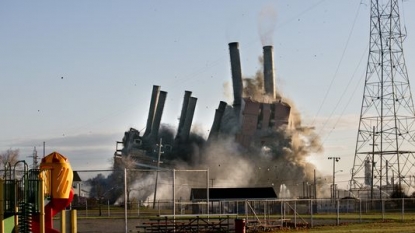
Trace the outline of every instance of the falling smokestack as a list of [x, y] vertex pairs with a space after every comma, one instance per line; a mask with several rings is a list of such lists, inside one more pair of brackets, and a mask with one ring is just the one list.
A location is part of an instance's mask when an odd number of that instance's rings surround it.
[[269, 45], [270, 46], [264, 46], [263, 48], [263, 52], [264, 76], [264, 80], [265, 94], [266, 94], [273, 97], [271, 98], [275, 98], [275, 83], [274, 71], [273, 46]]
[[176, 136], [176, 140], [181, 140], [179, 139], [181, 135], [183, 130], [183, 126], [185, 122], [186, 116], [187, 111], [189, 102], [192, 92], [190, 91], [185, 91], [181, 113], [179, 121], [178, 131]]
[[158, 134], [160, 126], [160, 124], [164, 108], [165, 100], [166, 100], [167, 92], [163, 91], [160, 91], [157, 105], [155, 114], [154, 119], [151, 130], [151, 138], [155, 141], [159, 140], [158, 139]]
[[221, 101], [220, 102], [219, 106], [216, 110], [213, 123], [209, 134], [208, 140], [213, 140], [211, 139], [216, 138], [219, 132], [221, 124], [222, 118], [224, 114], [227, 105], [225, 102]]
[[190, 97], [186, 113], [185, 122], [184, 120], [183, 128], [181, 134], [181, 140], [186, 141], [188, 140], [191, 128], [193, 118], [197, 101], [197, 98], [193, 97]]
[[243, 88], [242, 74], [241, 67], [239, 48], [239, 46], [238, 42], [231, 42], [233, 43], [229, 43], [230, 59], [231, 65], [231, 69], [233, 85], [234, 99], [233, 105], [236, 109], [241, 107]]
[[148, 137], [151, 132], [155, 114], [156, 107], [158, 102], [160, 90], [160, 86], [154, 85], [153, 84], [153, 88], [151, 100], [149, 110], [147, 121], [146, 129], [144, 134], [143, 137]]

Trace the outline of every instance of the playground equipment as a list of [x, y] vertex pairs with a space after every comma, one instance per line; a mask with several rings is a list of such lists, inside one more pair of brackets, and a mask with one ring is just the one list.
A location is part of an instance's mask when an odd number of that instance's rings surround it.
[[[53, 152], [42, 159], [39, 169], [33, 169], [29, 170], [25, 161], [18, 161], [13, 168], [9, 164], [6, 166], [4, 178], [0, 183], [0, 201], [1, 213], [0, 217], [2, 221], [0, 232], [27, 233], [25, 232], [42, 233], [59, 233], [59, 231], [53, 228], [53, 217], [58, 213], [66, 208], [71, 203], [74, 193], [72, 189], [73, 172], [67, 158], [57, 152]], [[23, 165], [23, 171], [17, 171], [16, 169], [21, 162]], [[44, 205], [45, 201], [48, 204]]]

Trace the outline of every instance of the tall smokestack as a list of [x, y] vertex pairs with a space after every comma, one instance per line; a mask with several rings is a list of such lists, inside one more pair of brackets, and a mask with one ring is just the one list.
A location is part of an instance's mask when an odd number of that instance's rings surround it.
[[162, 116], [164, 108], [165, 100], [166, 100], [167, 92], [163, 91], [160, 91], [156, 110], [153, 123], [152, 125], [151, 134], [151, 138], [155, 141], [159, 140], [157, 139], [160, 126]]
[[160, 90], [160, 86], [154, 85], [153, 84], [153, 88], [151, 100], [149, 110], [147, 121], [146, 129], [144, 134], [143, 137], [147, 137], [151, 132], [154, 119], [154, 116], [157, 104], [159, 97]]
[[181, 140], [186, 141], [188, 140], [191, 128], [193, 118], [197, 101], [197, 98], [193, 97], [190, 97], [186, 113], [185, 122], [184, 120], [183, 128], [181, 132]]
[[179, 121], [178, 131], [176, 137], [177, 140], [181, 135], [181, 133], [183, 129], [183, 127], [186, 117], [187, 110], [189, 102], [192, 92], [190, 91], [185, 91], [181, 113]]
[[219, 106], [216, 110], [213, 123], [209, 134], [208, 140], [210, 140], [217, 137], [218, 134], [220, 129], [222, 118], [224, 114], [227, 105], [225, 102], [221, 101], [220, 102]]
[[234, 99], [233, 106], [237, 108], [240, 108], [242, 100], [243, 86], [242, 76], [241, 65], [240, 59], [239, 46], [238, 42], [231, 42], [233, 43], [229, 43], [230, 58], [231, 64], [231, 69], [233, 85]]
[[270, 46], [264, 46], [263, 48], [263, 52], [264, 76], [264, 80], [265, 94], [272, 96], [272, 98], [275, 98], [275, 86], [274, 67], [273, 50], [273, 46], [269, 45]]

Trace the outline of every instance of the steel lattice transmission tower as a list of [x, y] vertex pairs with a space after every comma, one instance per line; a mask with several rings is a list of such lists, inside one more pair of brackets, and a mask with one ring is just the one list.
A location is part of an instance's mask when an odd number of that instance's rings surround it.
[[392, 193], [393, 187], [398, 186], [404, 188], [411, 187], [415, 173], [415, 114], [413, 101], [410, 89], [409, 80], [403, 52], [403, 41], [405, 37], [401, 31], [398, 0], [371, 0], [370, 15], [370, 43], [363, 98], [353, 166], [350, 184], [351, 189], [360, 189], [359, 195], [374, 198], [382, 198]]

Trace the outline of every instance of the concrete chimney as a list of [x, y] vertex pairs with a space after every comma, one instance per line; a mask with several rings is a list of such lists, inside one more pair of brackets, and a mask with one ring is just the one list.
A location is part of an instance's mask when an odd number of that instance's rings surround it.
[[273, 98], [277, 97], [275, 95], [275, 85], [274, 68], [273, 47], [274, 46], [268, 45], [270, 46], [265, 46], [264, 45], [263, 50], [264, 78], [264, 82], [265, 94], [272, 96]]
[[229, 43], [230, 59], [231, 65], [231, 69], [233, 85], [234, 99], [233, 106], [237, 108], [241, 107], [243, 88], [243, 84], [241, 66], [239, 49], [239, 45], [238, 42], [231, 42], [233, 43]]
[[155, 114], [154, 119], [151, 130], [151, 137], [156, 143], [158, 140], [158, 136], [161, 120], [164, 108], [167, 92], [163, 91], [160, 91], [157, 105]]
[[208, 140], [210, 140], [217, 137], [218, 133], [219, 133], [222, 119], [223, 116], [227, 105], [225, 102], [221, 101], [220, 102], [219, 106], [216, 110], [213, 123], [209, 134]]
[[187, 141], [189, 137], [190, 132], [193, 118], [197, 101], [197, 98], [193, 97], [190, 97], [186, 113], [185, 121], [184, 122], [182, 131], [181, 129], [181, 134], [180, 139], [184, 141]]
[[148, 116], [147, 121], [146, 129], [144, 134], [143, 137], [148, 137], [151, 132], [152, 127], [154, 119], [154, 116], [155, 112], [159, 97], [160, 90], [160, 86], [154, 85], [153, 86], [152, 95], [150, 104]]
[[192, 92], [190, 91], [185, 91], [181, 113], [179, 121], [178, 132], [177, 130], [176, 139], [178, 139], [179, 138], [183, 129], [183, 127], [186, 117], [187, 110], [189, 102]]

